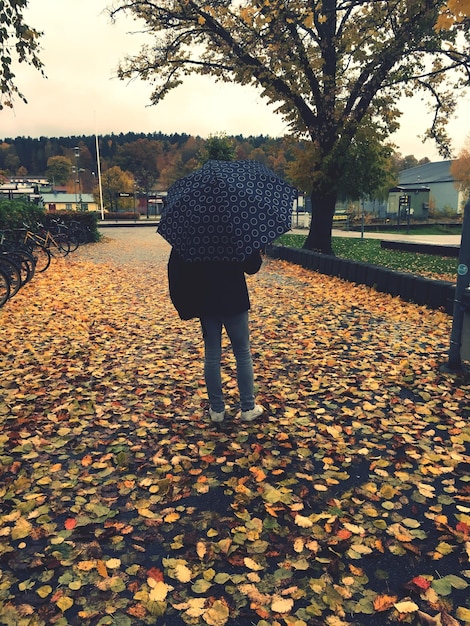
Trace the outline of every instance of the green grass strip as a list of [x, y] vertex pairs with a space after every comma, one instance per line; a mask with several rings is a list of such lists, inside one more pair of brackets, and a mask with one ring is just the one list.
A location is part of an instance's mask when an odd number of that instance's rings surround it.
[[[419, 275], [452, 281], [456, 279], [458, 262], [457, 258], [441, 257], [442, 256], [392, 250], [386, 250], [381, 248], [379, 239], [333, 237], [332, 241], [334, 253], [339, 257], [359, 262], [363, 262], [380, 266], [397, 271], [414, 273]], [[277, 243], [287, 246], [302, 248], [307, 235], [287, 234], [278, 239]]]

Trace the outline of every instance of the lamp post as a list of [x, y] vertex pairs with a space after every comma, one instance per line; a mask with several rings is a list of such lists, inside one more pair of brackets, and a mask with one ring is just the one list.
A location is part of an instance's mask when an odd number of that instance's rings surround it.
[[85, 170], [79, 168], [79, 163], [80, 149], [78, 146], [74, 148], [75, 153], [76, 171], [77, 178], [76, 179], [76, 183], [78, 187], [78, 190], [79, 202], [78, 204], [80, 212], [82, 209], [82, 196], [81, 191], [80, 172]]

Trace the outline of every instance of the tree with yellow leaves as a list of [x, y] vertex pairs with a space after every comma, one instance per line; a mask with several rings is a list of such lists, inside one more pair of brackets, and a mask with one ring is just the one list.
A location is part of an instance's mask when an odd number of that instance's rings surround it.
[[452, 162], [450, 167], [450, 171], [455, 181], [455, 185], [468, 196], [470, 193], [470, 137], [466, 140], [465, 144], [459, 154], [457, 159]]
[[27, 7], [28, 0], [5, 0], [0, 2], [0, 111], [5, 107], [12, 107], [15, 95], [26, 102], [26, 98], [18, 88], [16, 76], [13, 70], [14, 62], [27, 63], [42, 72], [43, 65], [38, 56], [39, 40], [42, 33], [27, 25], [24, 19], [24, 12]]
[[456, 101], [470, 82], [470, 54], [468, 20], [455, 21], [446, 28], [437, 27], [437, 22], [445, 6], [444, 0], [401, 0], [394, 2], [351, 0], [159, 0], [152, 1], [115, 0], [109, 14], [116, 19], [121, 12], [129, 13], [153, 39], [151, 45], [144, 46], [138, 54], [124, 58], [118, 72], [121, 79], [137, 77], [151, 81], [154, 88], [151, 100], [155, 105], [190, 74], [210, 75], [221, 81], [257, 86], [266, 100], [275, 104], [293, 134], [312, 143], [310, 168], [312, 221], [305, 247], [331, 253], [331, 230], [337, 195], [357, 135], [369, 126], [384, 140], [399, 127], [401, 97], [422, 93], [434, 114], [426, 136], [435, 140], [443, 157], [451, 153], [445, 126], [455, 109]]
[[[102, 184], [104, 201], [106, 208], [110, 211], [118, 211], [121, 209], [128, 210], [132, 210], [133, 206], [133, 199], [131, 196], [125, 197], [119, 197], [121, 193], [132, 195], [135, 189], [133, 176], [129, 172], [125, 172], [119, 166], [113, 166], [103, 172], [102, 179]], [[98, 193], [98, 189], [94, 189], [95, 198]]]
[[441, 13], [438, 20], [437, 27], [441, 29], [447, 29], [452, 27], [455, 23], [459, 23], [470, 17], [470, 0], [448, 0], [448, 1], [441, 10]]

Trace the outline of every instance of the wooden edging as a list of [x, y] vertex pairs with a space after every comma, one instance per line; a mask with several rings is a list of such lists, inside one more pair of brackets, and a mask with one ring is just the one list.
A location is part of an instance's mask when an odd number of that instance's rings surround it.
[[378, 266], [349, 260], [308, 250], [278, 245], [269, 245], [265, 251], [269, 257], [284, 260], [323, 274], [338, 277], [353, 283], [366, 285], [380, 292], [399, 297], [405, 301], [411, 302], [437, 310], [442, 310], [451, 315], [453, 311], [455, 292], [455, 285], [447, 281], [428, 279], [414, 274], [403, 272], [398, 272]]

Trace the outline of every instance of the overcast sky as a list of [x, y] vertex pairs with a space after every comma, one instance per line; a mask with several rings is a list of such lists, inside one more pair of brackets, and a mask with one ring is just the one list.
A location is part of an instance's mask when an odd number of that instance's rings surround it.
[[[121, 19], [113, 26], [103, 11], [108, 2], [103, 0], [29, 0], [28, 24], [43, 32], [41, 58], [45, 66], [46, 80], [27, 66], [19, 67], [17, 83], [28, 100], [28, 105], [16, 100], [14, 110], [0, 110], [0, 138], [23, 136], [62, 136], [136, 132], [185, 133], [205, 137], [215, 133], [280, 136], [286, 134], [286, 128], [281, 117], [252, 88], [216, 83], [211, 78], [191, 77], [156, 106], [149, 106], [152, 85], [140, 81], [124, 82], [115, 78], [117, 64], [124, 55], [138, 52], [142, 36], [135, 33], [136, 22]], [[427, 119], [424, 106], [418, 101], [407, 104], [407, 113], [402, 119], [402, 130], [393, 138], [403, 156], [412, 154], [418, 158], [441, 159], [432, 143], [427, 142], [423, 145], [419, 137], [425, 131]], [[458, 119], [449, 126], [456, 154], [470, 135], [470, 116], [464, 114], [470, 103], [468, 96], [460, 102]]]

